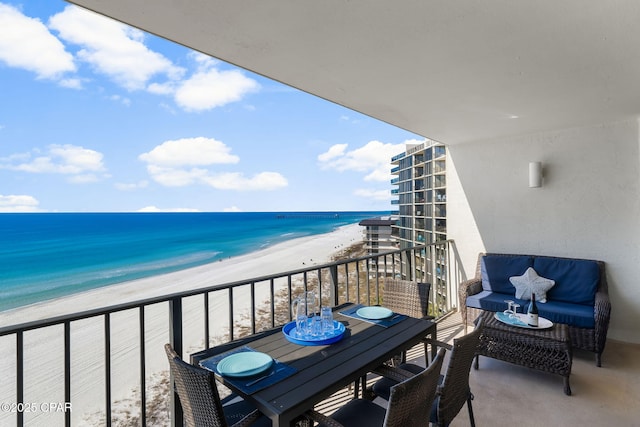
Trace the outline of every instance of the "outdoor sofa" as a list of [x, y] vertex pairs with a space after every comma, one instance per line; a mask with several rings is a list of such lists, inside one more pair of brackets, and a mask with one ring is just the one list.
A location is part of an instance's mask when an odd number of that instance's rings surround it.
[[572, 347], [586, 350], [596, 353], [596, 365], [601, 367], [601, 356], [605, 346], [611, 311], [604, 261], [534, 255], [481, 253], [478, 258], [475, 278], [460, 283], [459, 293], [462, 321], [469, 325], [483, 311], [499, 312], [507, 308], [506, 300], [512, 300], [521, 305], [519, 312], [525, 312], [529, 302], [529, 295], [516, 299], [516, 288], [513, 284], [513, 278], [521, 281], [530, 274], [537, 277], [554, 281], [553, 286], [546, 291], [546, 303], [537, 298], [539, 315], [556, 323], [568, 324]]

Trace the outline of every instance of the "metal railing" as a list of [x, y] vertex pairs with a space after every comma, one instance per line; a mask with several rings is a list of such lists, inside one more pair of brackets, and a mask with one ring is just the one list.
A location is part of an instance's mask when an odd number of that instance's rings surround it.
[[[0, 412], [0, 425], [78, 425], [92, 422], [78, 418], [90, 408], [99, 408], [100, 420], [97, 424], [111, 426], [113, 418], [114, 402], [121, 397], [114, 389], [115, 380], [121, 384], [120, 389], [136, 390], [137, 407], [133, 410], [137, 425], [147, 426], [150, 408], [148, 380], [154, 372], [168, 369], [162, 346], [168, 340], [180, 355], [284, 324], [291, 320], [290, 303], [299, 294], [308, 290], [316, 290], [323, 304], [334, 306], [348, 301], [367, 304], [383, 303], [382, 286], [385, 277], [397, 277], [432, 283], [430, 306], [431, 313], [438, 317], [458, 307], [456, 287], [461, 280], [461, 268], [452, 242], [447, 240], [368, 256], [347, 259], [297, 270], [141, 300], [128, 303], [0, 328], [0, 347], [16, 358], [2, 356], [0, 402], [10, 404]], [[102, 389], [102, 402], [77, 403], [89, 392], [74, 389], [77, 379], [89, 377]], [[77, 360], [85, 354], [75, 344], [88, 336], [94, 340], [97, 354], [90, 364]], [[58, 345], [63, 348], [63, 360], [48, 360], [48, 350]], [[172, 401], [171, 408], [177, 426], [182, 424], [180, 406]], [[129, 359], [126, 372], [116, 371], [116, 360], [120, 366], [125, 353]], [[52, 390], [52, 396], [38, 395], [38, 389], [47, 389], [47, 380]], [[33, 404], [35, 395], [40, 400]]]

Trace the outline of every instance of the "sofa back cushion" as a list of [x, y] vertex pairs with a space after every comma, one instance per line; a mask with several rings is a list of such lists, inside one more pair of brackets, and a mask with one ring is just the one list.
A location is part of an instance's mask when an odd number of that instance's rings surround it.
[[592, 305], [595, 303], [595, 294], [599, 285], [600, 273], [597, 262], [590, 260], [568, 259], [549, 257], [536, 257], [533, 263], [533, 267], [539, 275], [555, 281], [555, 286], [548, 291], [547, 296], [548, 301], [558, 301], [577, 304]]
[[508, 278], [522, 275], [528, 268], [533, 266], [533, 257], [526, 255], [505, 256], [497, 255], [486, 255], [482, 257], [481, 272], [482, 284], [483, 290], [497, 292], [511, 295], [515, 295], [515, 289]]

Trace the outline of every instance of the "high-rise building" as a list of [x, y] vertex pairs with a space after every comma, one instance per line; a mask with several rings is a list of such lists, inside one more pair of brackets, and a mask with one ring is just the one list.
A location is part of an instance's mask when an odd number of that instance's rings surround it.
[[392, 226], [396, 224], [396, 220], [389, 217], [377, 217], [363, 220], [359, 222], [359, 225], [365, 227], [365, 239], [368, 255], [373, 255], [384, 252], [391, 251], [398, 248], [398, 243], [397, 239], [393, 234]]
[[401, 249], [418, 244], [431, 243], [442, 240], [446, 240], [446, 148], [443, 144], [431, 142], [407, 143], [406, 151], [395, 156], [391, 160], [392, 168], [391, 173], [398, 176], [391, 179], [391, 185], [398, 187], [392, 190], [392, 194], [397, 195], [397, 199], [392, 200], [392, 204], [397, 205], [399, 209], [394, 213], [398, 216], [397, 233]]
[[[390, 191], [397, 197], [391, 203], [397, 206], [397, 211], [392, 213], [398, 217], [393, 234], [397, 237], [400, 249], [447, 240], [446, 215], [446, 173], [447, 151], [443, 144], [427, 140], [421, 143], [407, 143], [405, 151], [391, 158], [392, 174], [394, 178], [390, 181], [394, 188]], [[420, 262], [412, 263], [417, 270], [419, 265], [428, 265], [427, 271], [411, 271], [411, 263], [402, 272], [408, 278], [414, 278], [431, 282], [433, 290], [446, 286], [447, 257], [444, 248], [428, 247], [419, 254], [426, 259], [424, 263]]]

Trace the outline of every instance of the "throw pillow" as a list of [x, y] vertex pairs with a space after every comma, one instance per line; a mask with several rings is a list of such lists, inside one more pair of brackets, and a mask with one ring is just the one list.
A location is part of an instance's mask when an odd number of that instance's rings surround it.
[[516, 289], [515, 296], [517, 299], [530, 300], [532, 291], [536, 296], [536, 301], [543, 303], [547, 302], [546, 292], [555, 285], [556, 281], [539, 276], [535, 270], [531, 267], [529, 267], [522, 276], [513, 276], [509, 279]]

